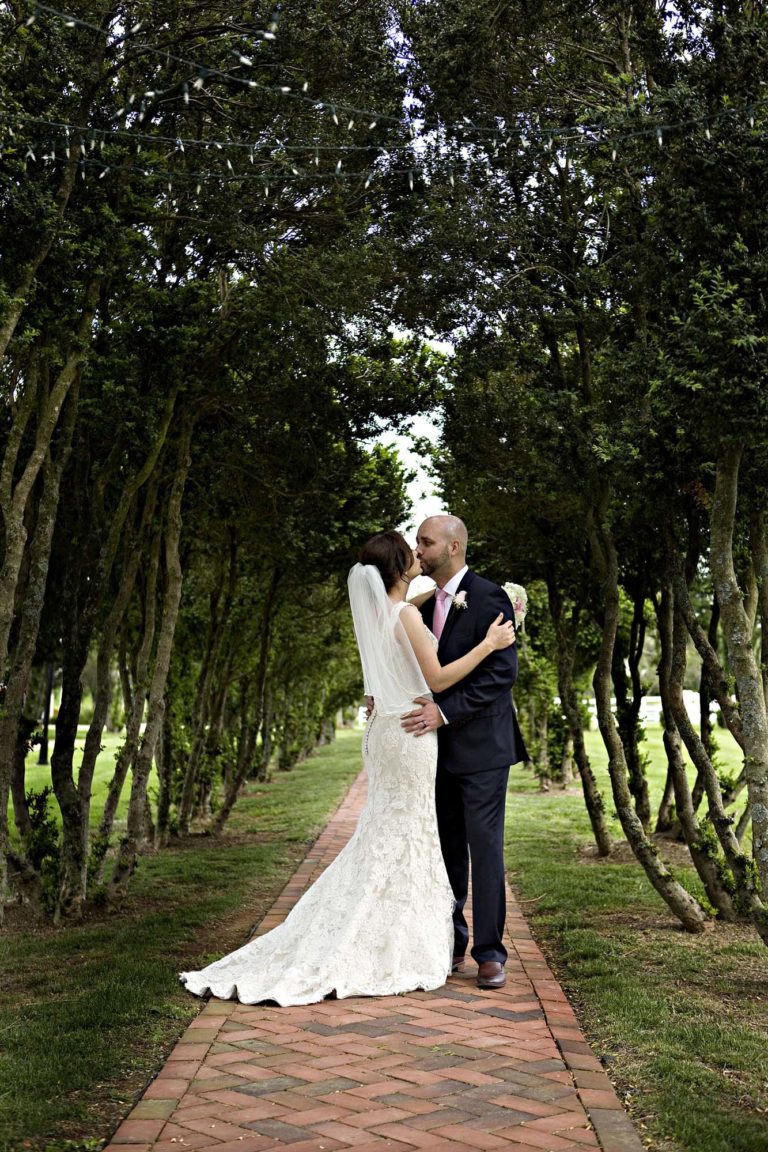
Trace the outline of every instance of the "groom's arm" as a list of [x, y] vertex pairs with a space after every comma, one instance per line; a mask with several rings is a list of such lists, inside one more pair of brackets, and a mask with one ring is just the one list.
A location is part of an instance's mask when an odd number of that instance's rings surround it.
[[[450, 724], [460, 723], [483, 711], [505, 693], [510, 692], [517, 678], [518, 666], [517, 648], [515, 644], [503, 650], [494, 652], [464, 681], [437, 697], [436, 701], [446, 721]], [[479, 620], [478, 632], [485, 631], [501, 611], [505, 620], [513, 618], [513, 610], [509, 599], [501, 589], [490, 591], [484, 602]]]

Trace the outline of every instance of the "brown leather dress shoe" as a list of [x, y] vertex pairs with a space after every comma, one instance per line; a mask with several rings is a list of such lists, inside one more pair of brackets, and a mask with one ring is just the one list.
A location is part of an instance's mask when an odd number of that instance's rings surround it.
[[480, 963], [478, 967], [477, 986], [482, 989], [498, 989], [503, 987], [506, 982], [506, 976], [503, 965], [499, 962], [495, 961], [486, 961]]
[[463, 955], [454, 955], [452, 959], [452, 966], [451, 970], [453, 974], [464, 969], [465, 963], [465, 956]]

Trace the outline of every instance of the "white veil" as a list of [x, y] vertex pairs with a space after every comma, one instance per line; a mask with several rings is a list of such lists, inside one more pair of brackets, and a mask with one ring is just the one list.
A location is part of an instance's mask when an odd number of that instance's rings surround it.
[[399, 618], [401, 609], [390, 600], [386, 593], [381, 574], [375, 565], [358, 563], [349, 572], [348, 587], [355, 631], [364, 676], [365, 694], [374, 697], [377, 712], [382, 715], [401, 715], [412, 709], [414, 697], [431, 695], [405, 630]]

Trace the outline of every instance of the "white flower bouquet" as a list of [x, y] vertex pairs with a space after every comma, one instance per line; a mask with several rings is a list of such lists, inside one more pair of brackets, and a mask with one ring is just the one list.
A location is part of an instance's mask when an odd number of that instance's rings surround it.
[[523, 586], [511, 582], [507, 582], [502, 586], [503, 590], [509, 598], [513, 606], [516, 630], [522, 629], [527, 611], [528, 598], [526, 590]]

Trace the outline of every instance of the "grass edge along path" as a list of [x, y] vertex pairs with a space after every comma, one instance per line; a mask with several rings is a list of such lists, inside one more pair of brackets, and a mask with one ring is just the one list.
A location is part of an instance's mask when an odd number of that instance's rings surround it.
[[289, 773], [276, 773], [271, 784], [249, 783], [221, 841], [199, 835], [143, 860], [121, 912], [92, 911], [81, 924], [4, 932], [0, 941], [0, 1152], [72, 1152], [99, 1148], [142, 1093], [190, 1021], [199, 1013], [203, 1003], [187, 994], [177, 979], [177, 971], [196, 968], [245, 942], [252, 926], [269, 908], [342, 800], [361, 767], [361, 733], [340, 731], [338, 740]]
[[[655, 1152], [766, 1152], [768, 1145], [768, 955], [752, 928], [717, 924], [704, 935], [692, 936], [681, 930], [622, 842], [613, 858], [602, 862], [596, 857], [580, 790], [538, 792], [531, 774], [518, 767], [511, 772], [507, 822], [507, 864], [512, 885], [534, 936], [563, 987], [595, 1054], [602, 1060], [646, 1145]], [[697, 877], [685, 864], [685, 848], [661, 840], [658, 850], [692, 889], [701, 895]], [[596, 732], [589, 734], [590, 753], [610, 813], [610, 792]], [[648, 776], [657, 802], [661, 785], [661, 764], [655, 755]], [[621, 840], [617, 821], [611, 831]]]
[[[176, 971], [197, 966], [244, 942], [250, 927], [273, 902], [357, 774], [360, 764], [360, 733], [340, 733], [338, 743], [269, 785], [250, 785], [233, 817], [229, 835], [220, 843], [199, 837], [142, 863], [127, 906], [120, 915], [94, 914], [82, 926], [5, 934], [0, 940], [0, 964], [7, 975], [0, 990], [0, 1150], [96, 1150], [130, 1109], [200, 1007], [176, 982]], [[579, 791], [539, 793], [530, 774], [517, 767], [510, 781], [507, 840], [510, 875], [534, 934], [564, 986], [596, 1053], [601, 1056], [649, 1147], [662, 1152], [761, 1152], [768, 1147], [766, 1106], [765, 950], [750, 930], [722, 926], [702, 938], [682, 934], [634, 862], [621, 849], [611, 862], [596, 862]], [[597, 734], [591, 733], [590, 750], [610, 809], [609, 794]], [[662, 770], [652, 736], [651, 787], [658, 793]]]

